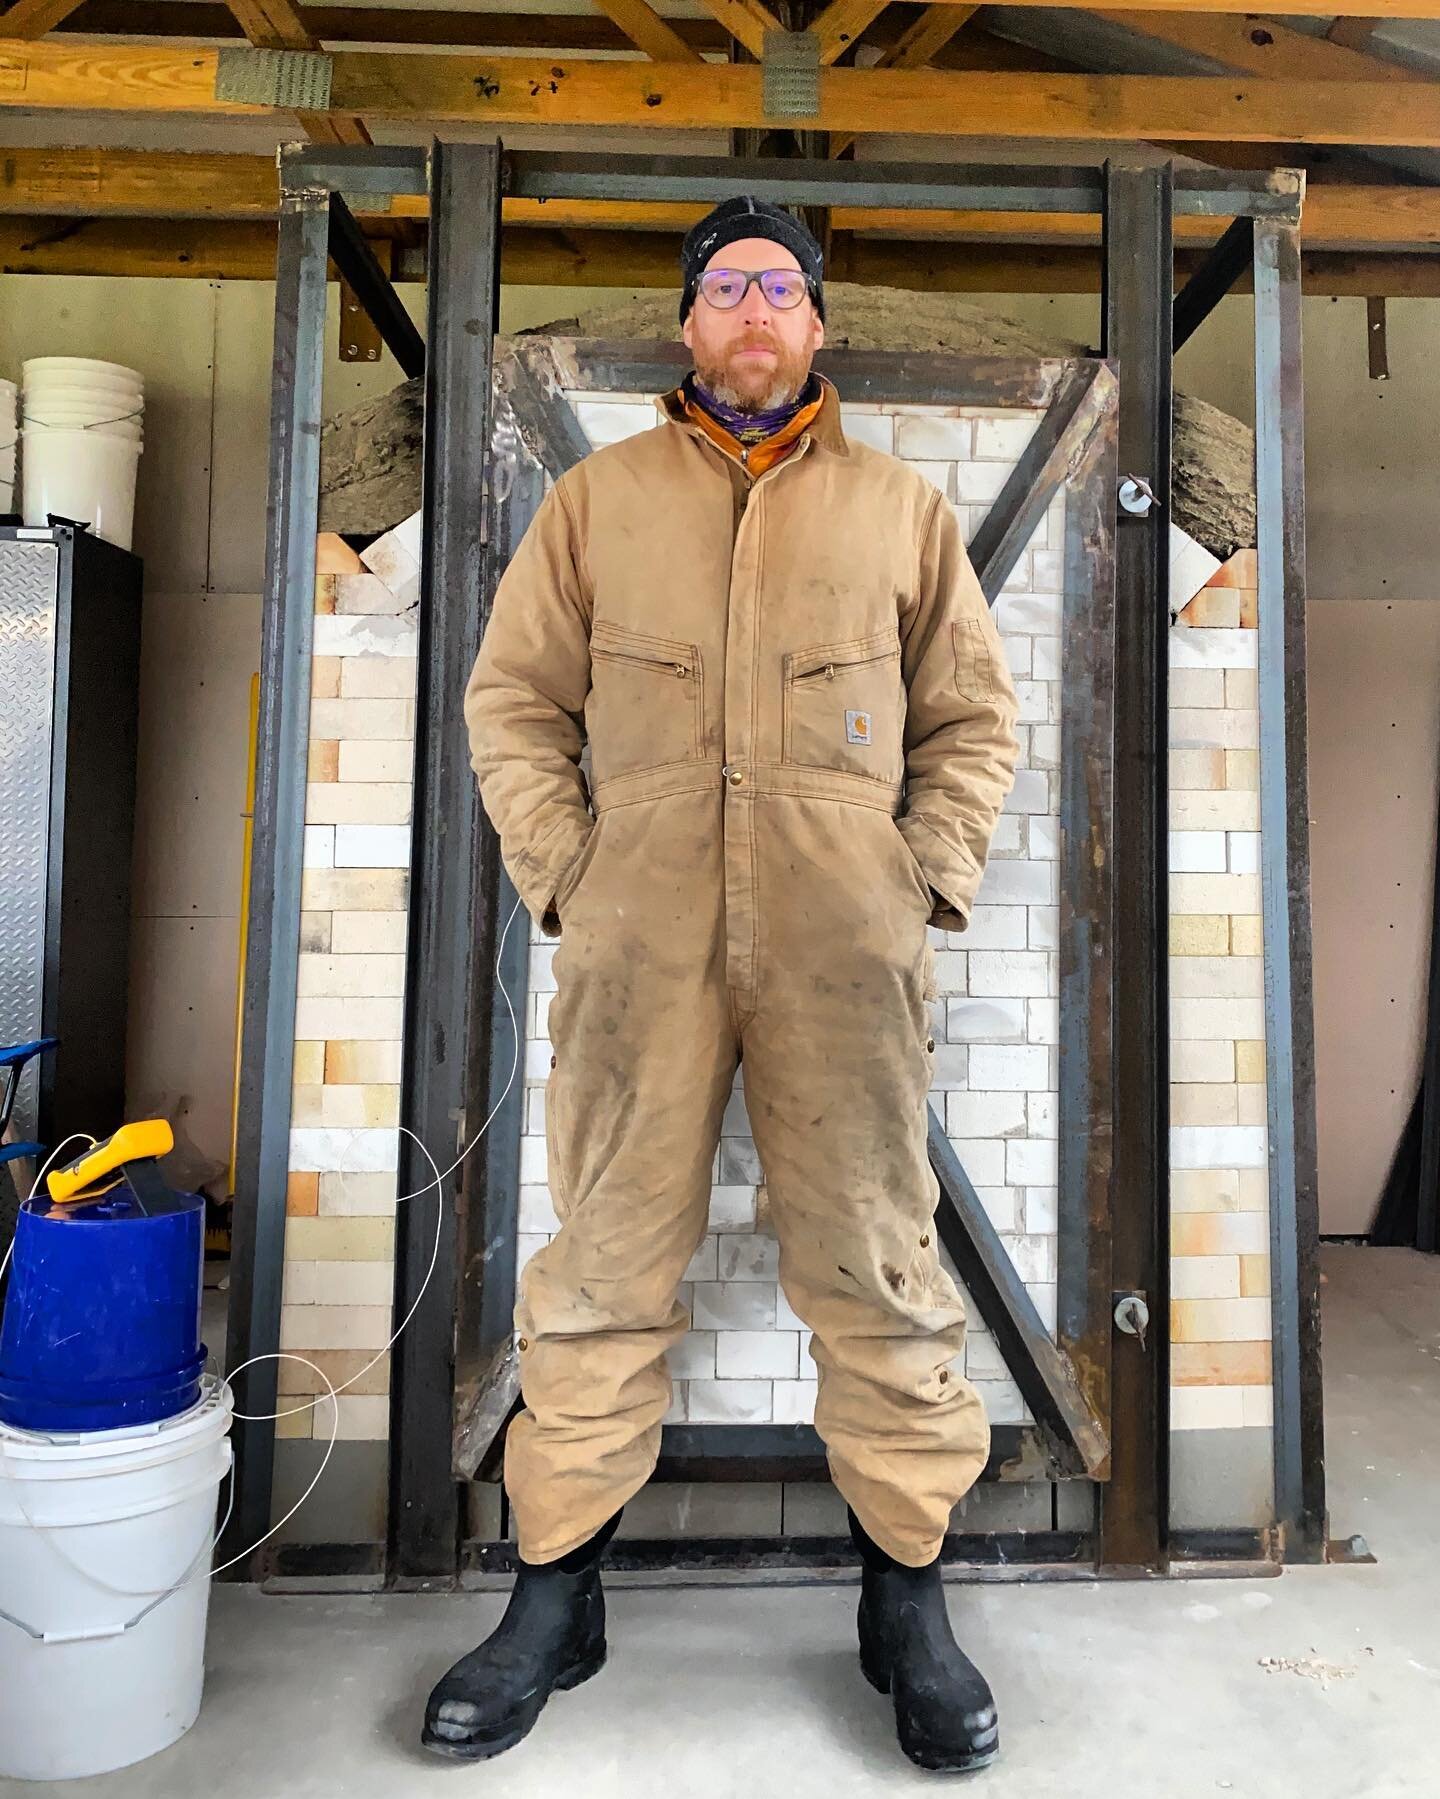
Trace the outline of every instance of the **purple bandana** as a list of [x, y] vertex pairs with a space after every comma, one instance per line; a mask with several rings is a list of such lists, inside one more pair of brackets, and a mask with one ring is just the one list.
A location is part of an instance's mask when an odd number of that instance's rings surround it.
[[686, 378], [695, 398], [713, 418], [741, 443], [754, 444], [764, 440], [788, 424], [802, 408], [818, 397], [818, 385], [813, 374], [793, 401], [764, 412], [739, 411], [712, 395], [693, 373]]

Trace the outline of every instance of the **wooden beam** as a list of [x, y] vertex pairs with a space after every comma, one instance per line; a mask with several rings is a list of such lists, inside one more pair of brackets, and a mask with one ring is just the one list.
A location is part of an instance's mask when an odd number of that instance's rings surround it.
[[925, 8], [889, 50], [884, 53], [876, 66], [910, 69], [928, 66], [936, 56], [979, 10], [978, 5], [955, 5], [943, 0]]
[[289, 0], [227, 0], [249, 43], [261, 47], [296, 50], [313, 50], [319, 46]]
[[[557, 49], [573, 51], [616, 51], [630, 48], [632, 41], [603, 14], [500, 13], [419, 8], [413, 11], [387, 6], [306, 5], [303, 17], [322, 43], [360, 43], [404, 46]], [[236, 38], [242, 35], [232, 11], [219, 0], [187, 0], [183, 7], [172, 0], [83, 0], [65, 22], [65, 30], [97, 35], [196, 40]], [[713, 19], [680, 18], [665, 22], [691, 49], [723, 53], [730, 36]]]
[[1378, 21], [1373, 18], [1364, 18], [1349, 16], [1341, 16], [1334, 19], [1324, 35], [1329, 42], [1355, 50], [1366, 50], [1373, 35]]
[[0, 213], [9, 215], [130, 216], [145, 218], [276, 219], [278, 212], [278, 172], [273, 157], [208, 153], [153, 152], [102, 148], [52, 149], [13, 148], [0, 151]]
[[1421, 83], [1428, 78], [1416, 70], [1363, 53], [1340, 42], [1310, 35], [1270, 18], [1212, 14], [1162, 14], [1132, 10], [1097, 10], [1095, 16], [1100, 20], [1187, 53], [1207, 57], [1233, 69], [1267, 77], [1297, 81], [1362, 80]]
[[[1164, 138], [1440, 146], [1440, 85], [1332, 82], [1322, 88], [1238, 77], [1035, 76], [924, 70], [863, 70], [838, 67], [821, 72], [819, 111], [808, 128], [955, 137], [1072, 138], [1091, 142]], [[761, 69], [753, 65], [649, 65], [639, 64], [340, 53], [334, 58], [334, 109], [392, 118], [422, 117], [471, 123], [712, 129], [774, 125], [763, 110]], [[125, 107], [160, 90], [162, 106], [194, 104], [196, 66], [209, 52], [159, 62], [151, 51], [96, 52], [84, 59], [89, 80], [77, 87], [75, 65], [28, 81], [24, 104], [95, 105], [98, 93]], [[34, 45], [30, 58], [67, 54]], [[126, 55], [137, 60], [133, 68], [109, 61]], [[9, 59], [0, 45], [0, 86]]]
[[[1347, 0], [1347, 12], [1357, 17], [1423, 20], [1440, 18], [1440, 0], [1359, 0], [1359, 4], [1349, 5]], [[1253, 14], [1258, 0], [1136, 0], [1135, 10], [1158, 14]], [[1315, 0], [1264, 0], [1263, 8], [1266, 15], [1314, 16]], [[1050, 8], [1054, 0], [1006, 0], [1013, 5]], [[1096, 4], [1082, 4], [1072, 10], [1091, 12], [1103, 10]]]
[[822, 66], [831, 66], [845, 54], [888, 5], [890, 0], [831, 0], [810, 28], [820, 40], [820, 61]]
[[[833, 67], [821, 72], [820, 112], [806, 124], [818, 130], [907, 132], [920, 135], [1111, 140], [1233, 141], [1440, 146], [1440, 83], [1332, 82], [1302, 85], [1258, 78], [1043, 75]], [[611, 62], [455, 55], [340, 52], [333, 56], [332, 112], [343, 115], [455, 121], [476, 125], [627, 126], [691, 129], [775, 125], [763, 111], [761, 70], [755, 65]], [[31, 109], [262, 115], [275, 109], [214, 98], [217, 50], [0, 41], [0, 104]]]
[[[32, 218], [0, 217], [0, 272], [270, 281], [274, 272], [275, 227], [272, 221]], [[837, 233], [829, 273], [832, 280], [952, 293], [1092, 293], [1098, 291], [1099, 255], [1093, 248], [917, 243], [856, 238]], [[550, 231], [505, 226], [501, 275], [505, 282], [547, 286], [675, 288], [679, 235], [673, 233]], [[1305, 291], [1313, 296], [1440, 298], [1440, 256], [1341, 255], [1321, 252], [1305, 257]], [[423, 255], [398, 258], [395, 280], [423, 279]], [[1176, 258], [1178, 275], [1194, 269], [1202, 252], [1188, 250]], [[1249, 291], [1244, 278], [1234, 291]]]
[[[763, 58], [765, 33], [785, 30], [780, 20], [759, 0], [700, 0], [703, 4], [736, 41], [758, 59]], [[740, 125], [755, 121], [734, 121]]]
[[[0, 152], [0, 213], [24, 216], [274, 219], [278, 205], [278, 180], [273, 159], [256, 156], [94, 149], [11, 149]], [[1440, 187], [1329, 183], [1309, 182], [1302, 221], [1306, 250], [1384, 248], [1403, 252], [1440, 247]], [[1090, 215], [838, 207], [834, 215], [837, 230], [911, 240], [1071, 244], [1097, 242], [1098, 222]], [[526, 229], [683, 232], [703, 214], [703, 206], [681, 203], [505, 199], [505, 222]], [[427, 209], [423, 196], [400, 194], [368, 208], [358, 195], [351, 208], [368, 220], [422, 220]], [[1183, 216], [1175, 222], [1180, 241], [1198, 246], [1215, 241], [1224, 221]]]
[[[272, 157], [91, 148], [60, 150], [19, 148], [0, 151], [0, 215], [273, 220], [278, 210], [278, 177]], [[1384, 248], [1403, 252], [1440, 247], [1440, 187], [1312, 182], [1307, 187], [1302, 226], [1307, 250]], [[852, 233], [924, 241], [1088, 244], [1097, 241], [1098, 221], [1093, 215], [865, 208], [836, 208], [835, 228]], [[703, 214], [704, 206], [681, 203], [505, 199], [502, 210], [507, 224], [527, 229], [682, 233]], [[398, 195], [369, 206], [357, 195], [351, 208], [373, 228], [376, 220], [424, 220], [427, 204], [421, 195]], [[1183, 216], [1176, 221], [1176, 234], [1185, 244], [1204, 246], [1218, 238], [1225, 221]]]
[[[925, 68], [965, 25], [980, 7], [939, 3], [928, 5], [897, 40], [881, 56], [875, 67], [907, 69]], [[827, 151], [831, 158], [839, 158], [855, 141], [855, 134], [831, 133]]]
[[7, 37], [28, 40], [39, 39], [55, 28], [78, 8], [81, 0], [15, 0], [0, 17], [0, 33]]
[[93, 220], [0, 218], [0, 272], [248, 280], [274, 280], [277, 226], [272, 222], [112, 218]]
[[631, 42], [653, 60], [660, 62], [701, 62], [703, 58], [644, 0], [598, 0], [598, 4]]

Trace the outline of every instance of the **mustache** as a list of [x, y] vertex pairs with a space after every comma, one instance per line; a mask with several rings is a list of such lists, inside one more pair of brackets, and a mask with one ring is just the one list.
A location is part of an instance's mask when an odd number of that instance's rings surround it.
[[745, 334], [732, 345], [730, 351], [732, 355], [748, 349], [762, 349], [778, 354], [779, 346], [773, 337], [763, 332], [753, 331]]

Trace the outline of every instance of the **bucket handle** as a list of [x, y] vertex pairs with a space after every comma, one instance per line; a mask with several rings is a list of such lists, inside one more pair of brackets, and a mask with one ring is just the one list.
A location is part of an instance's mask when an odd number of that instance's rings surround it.
[[21, 412], [20, 425], [22, 433], [25, 426], [33, 424], [40, 426], [44, 429], [65, 430], [94, 430], [110, 424], [132, 421], [143, 418], [144, 410], [143, 405], [129, 413], [109, 419], [93, 420], [84, 424], [55, 424], [35, 415]]
[[46, 1645], [58, 1645], [111, 1638], [124, 1634], [138, 1619], [126, 1624], [86, 1627], [65, 1631], [41, 1632], [18, 1617], [0, 1608], [0, 1620], [12, 1624], [34, 1640]]

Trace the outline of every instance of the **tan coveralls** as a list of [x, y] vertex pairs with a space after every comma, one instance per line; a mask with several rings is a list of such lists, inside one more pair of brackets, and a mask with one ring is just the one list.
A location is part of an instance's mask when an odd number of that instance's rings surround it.
[[[707, 1229], [712, 1164], [738, 1060], [780, 1246], [780, 1285], [808, 1327], [819, 1380], [815, 1417], [836, 1486], [877, 1542], [906, 1565], [927, 1563], [988, 1455], [989, 1427], [976, 1391], [949, 1365], [964, 1347], [963, 1303], [938, 1259], [933, 1221], [939, 1190], [926, 1155], [926, 1102], [931, 1080], [929, 923], [963, 930], [1016, 760], [1016, 692], [951, 506], [914, 468], [843, 436], [836, 391], [827, 383], [822, 410], [787, 458], [756, 479], [687, 419], [676, 395], [657, 401], [667, 422], [586, 457], [548, 493], [504, 575], [464, 702], [474, 765], [507, 867], [528, 910], [557, 945], [546, 1112], [550, 1185], [562, 1230], [525, 1265], [516, 1312], [525, 1410], [509, 1428], [504, 1469], [525, 1560], [550, 1562], [590, 1536], [652, 1474], [672, 1390], [665, 1355], [690, 1326], [676, 1290]], [[593, 765], [589, 805], [578, 761], [587, 736]]]

